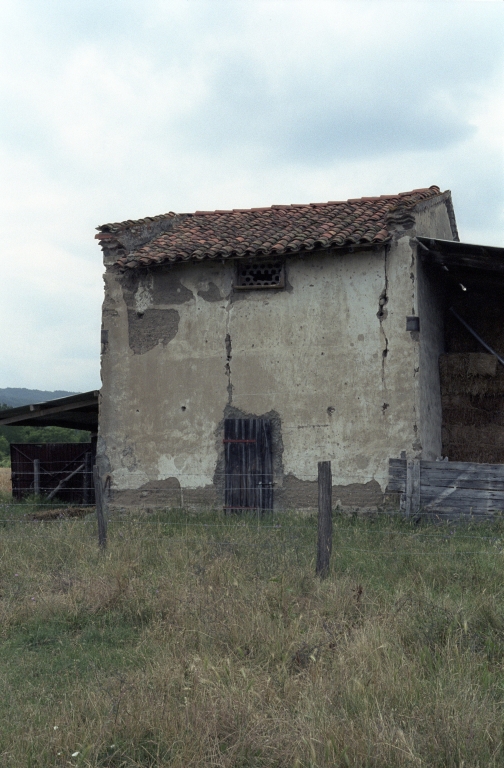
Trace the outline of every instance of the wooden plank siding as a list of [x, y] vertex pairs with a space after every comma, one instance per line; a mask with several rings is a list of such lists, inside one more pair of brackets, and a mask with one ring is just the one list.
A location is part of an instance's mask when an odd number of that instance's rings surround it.
[[[421, 510], [451, 516], [481, 515], [485, 516], [504, 511], [504, 464], [483, 464], [467, 462], [431, 462], [418, 460], [420, 494], [413, 511]], [[408, 479], [410, 463], [403, 459], [389, 459], [389, 479], [387, 491], [402, 493], [402, 508], [407, 510], [411, 492], [412, 478]]]

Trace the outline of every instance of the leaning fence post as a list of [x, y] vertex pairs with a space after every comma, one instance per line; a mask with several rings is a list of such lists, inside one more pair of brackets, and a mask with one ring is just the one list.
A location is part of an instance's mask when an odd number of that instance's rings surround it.
[[332, 486], [331, 465], [330, 461], [318, 462], [318, 542], [317, 553], [316, 574], [322, 578], [324, 578], [328, 575], [329, 571], [330, 558], [332, 549]]
[[34, 481], [33, 485], [34, 489], [34, 495], [38, 497], [40, 494], [40, 459], [33, 459], [33, 471]]
[[98, 541], [100, 549], [105, 549], [107, 541], [107, 530], [104, 512], [104, 503], [103, 488], [99, 471], [97, 465], [93, 465], [93, 476], [95, 493], [98, 528]]

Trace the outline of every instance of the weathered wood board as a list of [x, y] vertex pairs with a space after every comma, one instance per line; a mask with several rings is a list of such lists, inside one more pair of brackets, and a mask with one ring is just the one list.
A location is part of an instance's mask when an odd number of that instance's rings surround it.
[[414, 505], [410, 502], [413, 464], [403, 459], [389, 459], [389, 475], [388, 492], [400, 492], [403, 496], [405, 502], [400, 505], [406, 510], [416, 511], [421, 510], [452, 515], [486, 515], [497, 512], [504, 512], [504, 464], [483, 464], [460, 462], [436, 462], [418, 461], [415, 470], [420, 473], [419, 487], [420, 487], [419, 499], [414, 499]]

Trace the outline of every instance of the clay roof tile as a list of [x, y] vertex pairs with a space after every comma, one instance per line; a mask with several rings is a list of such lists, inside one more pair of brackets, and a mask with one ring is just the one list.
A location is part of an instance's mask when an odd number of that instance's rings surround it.
[[391, 236], [391, 214], [399, 208], [410, 209], [420, 202], [441, 194], [439, 188], [434, 186], [394, 195], [386, 195], [320, 203], [281, 205], [257, 208], [209, 211], [197, 211], [193, 214], [169, 214], [99, 227], [102, 247], [106, 248], [119, 240], [121, 231], [129, 229], [139, 233], [145, 228], [153, 233], [151, 239], [116, 260], [117, 265], [130, 268], [166, 262], [238, 257], [299, 252], [313, 249], [386, 242]]

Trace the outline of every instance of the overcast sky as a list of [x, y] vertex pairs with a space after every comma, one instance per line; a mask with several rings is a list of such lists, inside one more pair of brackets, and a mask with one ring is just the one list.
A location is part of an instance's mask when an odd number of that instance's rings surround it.
[[161, 0], [0, 0], [0, 209], [1, 225], [0, 386], [83, 391], [99, 387], [99, 338], [103, 267], [94, 229], [98, 224], [168, 212], [314, 202], [393, 193], [436, 184], [452, 191], [461, 240], [503, 246], [504, 219], [503, 146], [504, 1], [491, 0]]

